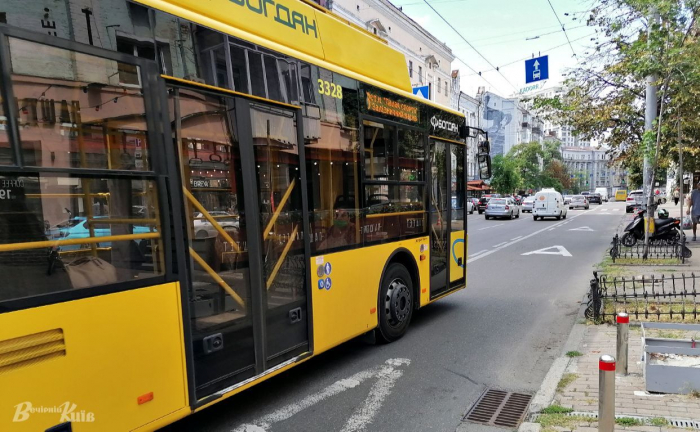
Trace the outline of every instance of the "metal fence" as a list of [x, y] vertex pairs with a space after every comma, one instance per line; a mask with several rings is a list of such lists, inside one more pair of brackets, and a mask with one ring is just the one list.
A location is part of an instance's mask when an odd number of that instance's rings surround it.
[[611, 245], [610, 253], [613, 263], [618, 259], [636, 259], [640, 260], [653, 259], [679, 259], [683, 264], [686, 258], [689, 258], [692, 254], [691, 250], [685, 246], [685, 236], [682, 236], [681, 241], [664, 240], [650, 241], [648, 252], [645, 259], [644, 254], [645, 248], [643, 242], [639, 242], [633, 246], [624, 246], [621, 241], [617, 233], [613, 238]]
[[625, 312], [636, 319], [679, 320], [697, 320], [700, 313], [698, 302], [700, 295], [700, 276], [692, 274], [628, 277], [610, 277], [594, 272], [594, 277], [590, 282], [590, 289], [586, 314], [586, 318], [598, 321], [605, 321], [613, 318], [619, 312]]

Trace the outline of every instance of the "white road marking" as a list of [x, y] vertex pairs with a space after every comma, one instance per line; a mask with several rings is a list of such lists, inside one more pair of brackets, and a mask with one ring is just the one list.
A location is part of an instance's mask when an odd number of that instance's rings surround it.
[[[513, 245], [543, 232], [551, 228], [548, 226], [532, 233], [512, 241], [498, 248], [495, 248], [491, 250], [479, 255], [468, 259], [466, 262], [468, 264], [497, 252]], [[570, 221], [582, 215], [581, 213], [571, 217], [569, 220]], [[563, 224], [565, 222], [559, 222], [554, 225], [555, 228]]]
[[339, 380], [317, 393], [310, 395], [298, 402], [289, 404], [275, 411], [256, 420], [250, 424], [243, 424], [231, 432], [265, 432], [274, 424], [288, 419], [302, 411], [328, 398], [360, 385], [364, 381], [371, 378], [378, 378], [372, 388], [368, 397], [360, 408], [356, 410], [343, 428], [343, 432], [358, 432], [364, 430], [367, 425], [371, 423], [387, 396], [389, 396], [396, 381], [402, 376], [403, 372], [399, 367], [410, 364], [411, 360], [402, 358], [393, 358], [386, 361], [384, 365], [359, 372], [347, 378]]
[[[357, 407], [350, 419], [346, 423], [341, 432], [357, 432], [364, 431], [367, 425], [369, 425], [378, 412], [387, 396], [390, 394], [396, 382], [403, 374], [403, 370], [399, 369], [394, 369], [391, 365], [383, 366], [379, 373], [379, 378], [372, 387], [368, 396], [365, 400], [362, 406]], [[406, 359], [392, 359], [401, 362], [395, 366], [400, 366], [405, 362], [410, 365], [410, 360]]]
[[522, 237], [523, 236], [517, 236], [519, 237], [512, 238], [511, 241], [514, 240], [516, 240]]
[[547, 231], [552, 231], [556, 228], [552, 228]]
[[487, 227], [481, 228], [478, 230], [483, 230], [496, 227], [504, 225], [503, 223], [499, 224], [493, 225]]
[[476, 252], [470, 255], [470, 257], [474, 257], [475, 256], [483, 253], [489, 251], [487, 250], [481, 250], [483, 251]]
[[[564, 246], [556, 245], [545, 248], [521, 254], [525, 256], [530, 255], [538, 254], [551, 255], [561, 255], [567, 257], [572, 257], [572, 255]], [[557, 249], [557, 252], [549, 251], [553, 249]]]
[[508, 242], [503, 242], [501, 243], [500, 243], [496, 245], [492, 246], [495, 248], [505, 245]]
[[587, 226], [582, 226], [582, 227], [571, 229], [568, 230], [570, 231], [580, 231], [593, 232], [594, 230]]

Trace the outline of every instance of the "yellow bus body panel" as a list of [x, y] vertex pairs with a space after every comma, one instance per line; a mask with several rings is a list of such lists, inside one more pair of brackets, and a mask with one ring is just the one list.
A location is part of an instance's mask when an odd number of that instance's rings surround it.
[[625, 190], [617, 190], [615, 194], [615, 201], [626, 201], [627, 195], [627, 191]]
[[[88, 421], [72, 421], [72, 431], [126, 431], [138, 428], [165, 417], [171, 422], [189, 413], [179, 283], [169, 283], [155, 286], [7, 313], [0, 315], [0, 364], [10, 359], [6, 349], [4, 354], [2, 348], [11, 344], [8, 340], [19, 338], [25, 344], [32, 344], [32, 335], [45, 334], [62, 335], [65, 353], [46, 360], [36, 359], [27, 361], [21, 365], [13, 364], [0, 369], [0, 431], [41, 431], [61, 423], [61, 413], [33, 412], [22, 422], [13, 422], [19, 406], [23, 409], [31, 402], [33, 409], [57, 407], [67, 402], [76, 407], [72, 414]], [[153, 399], [140, 405], [137, 398], [152, 392]]]
[[413, 97], [405, 59], [403, 55], [371, 35], [352, 26], [332, 14], [325, 13], [300, 1], [288, 0], [213, 0], [204, 1], [183, 0], [137, 0], [143, 4], [279, 52], [344, 74], [353, 78], [368, 81], [375, 80], [393, 89], [409, 93]]
[[[465, 230], [451, 232], [450, 249], [450, 282], [453, 282], [462, 278], [465, 276], [466, 260], [464, 242], [466, 241], [465, 236]], [[462, 265], [459, 264], [459, 259], [461, 258]]]
[[[429, 241], [428, 237], [417, 238], [312, 257], [310, 262], [311, 282], [310, 288], [313, 304], [314, 354], [318, 354], [377, 327], [378, 323], [378, 295], [382, 274], [389, 259], [398, 248], [405, 248], [413, 257], [417, 265], [420, 279], [420, 306], [429, 303], [429, 257], [428, 253]], [[323, 281], [329, 277], [331, 281], [330, 289], [319, 288], [319, 280]], [[331, 273], [321, 275], [320, 267], [325, 267], [328, 262], [331, 266]], [[425, 245], [424, 260], [420, 260], [420, 245]]]

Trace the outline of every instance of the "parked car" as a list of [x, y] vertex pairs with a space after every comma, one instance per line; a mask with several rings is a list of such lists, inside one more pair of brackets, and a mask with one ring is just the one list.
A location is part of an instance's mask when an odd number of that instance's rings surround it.
[[528, 212], [532, 213], [532, 211], [534, 207], [534, 197], [527, 197], [523, 199], [521, 210], [523, 212]]
[[626, 200], [626, 213], [632, 213], [636, 207], [637, 208], [641, 207], [645, 204], [644, 201], [644, 195], [643, 190], [635, 190], [628, 193]]
[[[46, 233], [47, 237], [52, 240], [86, 239], [90, 237], [90, 228], [86, 217], [82, 216], [77, 216], [62, 222], [49, 229]], [[111, 225], [104, 223], [94, 223], [93, 226], [94, 237], [104, 237], [111, 236]], [[155, 228], [145, 226], [133, 225], [133, 229], [132, 234], [139, 234], [151, 232], [155, 232]], [[60, 249], [64, 251], [82, 249], [86, 247], [82, 245], [63, 245]], [[103, 242], [95, 244], [98, 247], [110, 247], [112, 242]], [[98, 221], [102, 218], [106, 218], [106, 216], [95, 216], [93, 220]]]
[[589, 202], [587, 198], [583, 195], [574, 195], [571, 200], [569, 204], [569, 209], [579, 208], [581, 207], [587, 210], [589, 209]]
[[477, 207], [478, 214], [482, 214], [485, 210], [489, 201], [490, 197], [484, 196], [479, 199]]
[[[216, 237], [218, 233], [217, 229], [204, 217], [202, 213], [196, 212], [193, 219], [193, 225], [195, 238], [199, 239], [203, 239], [211, 237]], [[222, 228], [239, 228], [239, 224], [238, 217], [225, 211], [210, 211], [209, 213], [217, 222]]]
[[550, 188], [551, 189], [543, 189], [535, 195], [535, 207], [533, 211], [533, 220], [543, 219], [546, 217], [553, 217], [558, 220], [563, 218], [565, 219], [567, 215], [567, 208], [564, 204], [564, 201], [562, 195], [554, 189]]
[[602, 204], [602, 198], [600, 194], [596, 193], [590, 193], [587, 197], [589, 203], [593, 203]]
[[520, 209], [519, 207], [512, 198], [493, 198], [489, 201], [485, 211], [485, 219], [487, 220], [492, 217], [497, 218], [499, 217], [512, 219], [515, 218], [519, 218], [520, 214]]

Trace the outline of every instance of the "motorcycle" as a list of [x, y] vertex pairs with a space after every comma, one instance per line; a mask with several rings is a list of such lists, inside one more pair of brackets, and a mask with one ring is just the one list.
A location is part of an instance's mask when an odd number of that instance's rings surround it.
[[[681, 237], [681, 221], [677, 218], [667, 218], [662, 218], [654, 219], [655, 231], [649, 237], [650, 241], [664, 241], [679, 242]], [[636, 214], [634, 219], [629, 223], [625, 229], [625, 233], [621, 239], [623, 245], [629, 247], [634, 246], [638, 240], [644, 240], [645, 236], [645, 225], [644, 216], [647, 210], [641, 210]]]

